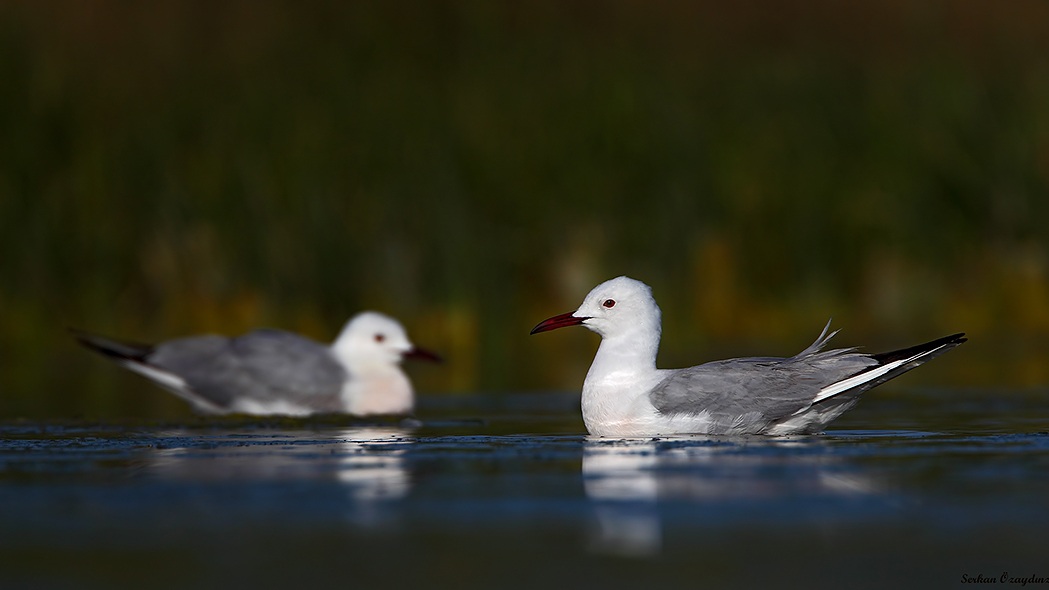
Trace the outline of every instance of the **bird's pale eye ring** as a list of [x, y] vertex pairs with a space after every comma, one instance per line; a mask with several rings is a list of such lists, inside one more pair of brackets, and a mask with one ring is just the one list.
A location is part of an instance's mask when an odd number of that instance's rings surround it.
[[615, 300], [611, 299], [607, 299], [601, 304], [606, 308], [610, 308], [614, 307], [616, 303]]
[[374, 338], [375, 342], [380, 343], [384, 342], [385, 338], [385, 335], [381, 333], [375, 333]]

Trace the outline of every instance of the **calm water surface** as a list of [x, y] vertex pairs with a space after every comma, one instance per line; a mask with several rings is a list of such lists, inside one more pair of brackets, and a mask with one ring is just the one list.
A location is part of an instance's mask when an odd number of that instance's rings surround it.
[[1049, 392], [910, 391], [871, 396], [821, 436], [708, 438], [696, 437], [613, 440], [583, 436], [575, 395], [545, 394], [425, 400], [418, 421], [359, 424], [340, 417], [311, 420], [200, 419], [184, 424], [132, 423], [8, 423], [0, 425], [0, 585], [4, 588], [97, 587], [159, 588], [309, 585], [351, 587], [649, 587], [665, 583], [684, 588], [767, 585], [819, 587], [968, 586], [965, 576], [1001, 579], [1044, 578], [1025, 585], [1049, 588]]

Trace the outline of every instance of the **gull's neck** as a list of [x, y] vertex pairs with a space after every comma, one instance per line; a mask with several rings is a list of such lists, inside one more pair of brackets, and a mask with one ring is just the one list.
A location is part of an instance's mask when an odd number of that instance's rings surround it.
[[346, 412], [357, 415], [382, 414], [406, 414], [412, 411], [414, 404], [414, 397], [411, 383], [398, 367], [383, 371], [375, 371], [361, 375], [351, 375], [349, 380], [343, 385], [341, 396]]
[[661, 378], [655, 364], [659, 342], [660, 330], [658, 324], [654, 326], [641, 324], [628, 331], [610, 337], [604, 336], [584, 382], [581, 403], [584, 422], [591, 434], [620, 434], [629, 432], [633, 428], [632, 424], [649, 412], [651, 407], [646, 395]]
[[616, 379], [631, 376], [642, 376], [656, 371], [655, 363], [659, 345], [660, 333], [659, 327], [640, 325], [629, 331], [612, 336], [603, 336], [598, 350], [587, 376], [587, 381], [592, 378], [597, 380]]

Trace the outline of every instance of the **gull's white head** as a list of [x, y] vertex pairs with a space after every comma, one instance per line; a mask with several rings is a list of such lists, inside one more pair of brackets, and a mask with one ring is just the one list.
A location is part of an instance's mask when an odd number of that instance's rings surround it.
[[661, 313], [649, 286], [642, 282], [625, 276], [621, 276], [602, 283], [593, 288], [576, 311], [552, 317], [540, 323], [532, 330], [532, 334], [573, 325], [583, 325], [606, 339], [621, 336], [634, 334], [639, 331], [649, 337], [654, 335], [657, 341], [660, 333]]
[[352, 373], [394, 367], [407, 357], [417, 357], [432, 360], [440, 360], [434, 353], [416, 347], [411, 343], [403, 326], [393, 318], [377, 312], [367, 311], [358, 314], [349, 320], [332, 346], [334, 353]]

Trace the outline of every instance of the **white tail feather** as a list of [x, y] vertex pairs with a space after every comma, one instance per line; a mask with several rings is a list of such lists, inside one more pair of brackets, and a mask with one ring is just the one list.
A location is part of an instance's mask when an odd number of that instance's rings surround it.
[[936, 348], [919, 353], [911, 357], [891, 362], [868, 371], [863, 372], [828, 386], [819, 392], [812, 402], [814, 404], [867, 383], [885, 375], [895, 369], [929, 355], [943, 348], [946, 344]]
[[118, 360], [117, 362], [130, 370], [143, 376], [204, 411], [219, 413], [224, 413], [228, 411], [214, 404], [193, 392], [184, 379], [173, 373], [143, 363], [130, 360]]

